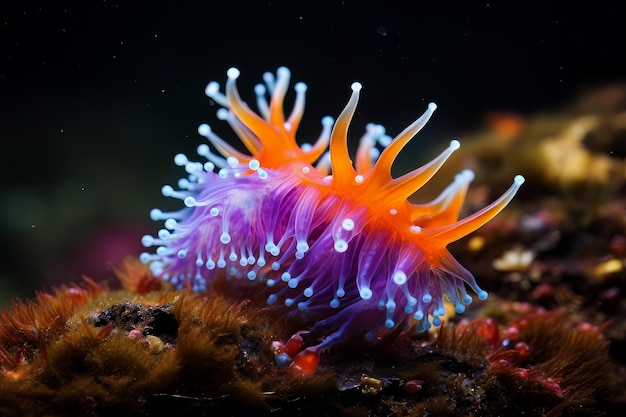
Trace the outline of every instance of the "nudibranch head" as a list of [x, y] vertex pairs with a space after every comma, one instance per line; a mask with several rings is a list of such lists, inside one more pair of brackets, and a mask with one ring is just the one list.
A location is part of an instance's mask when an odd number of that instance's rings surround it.
[[214, 81], [207, 86], [206, 94], [221, 106], [216, 116], [229, 124], [250, 153], [243, 153], [215, 134], [208, 125], [201, 125], [197, 131], [210, 142], [197, 147], [205, 162], [192, 161], [178, 153], [173, 160], [189, 174], [178, 182], [179, 191], [167, 185], [161, 190], [165, 196], [181, 199], [187, 208], [169, 214], [153, 208], [151, 218], [165, 222], [157, 237], [143, 236], [144, 246], [156, 246], [155, 252], [142, 254], [141, 259], [149, 264], [154, 274], [176, 286], [205, 292], [225, 282], [231, 295], [260, 298], [269, 305], [283, 305], [306, 324], [310, 350], [318, 351], [355, 338], [375, 343], [415, 323], [419, 331], [440, 324], [448, 300], [460, 314], [472, 300], [469, 289], [480, 299], [488, 297], [469, 272], [454, 259], [445, 246], [484, 225], [507, 205], [525, 179], [516, 175], [512, 186], [494, 203], [463, 219], [458, 218], [473, 172], [465, 170], [434, 201], [415, 205], [407, 200], [435, 174], [460, 143], [455, 140], [429, 163], [394, 179], [390, 169], [400, 151], [426, 123], [437, 107], [431, 102], [423, 115], [392, 139], [381, 125], [369, 124], [361, 139], [353, 162], [348, 152], [347, 131], [358, 102], [361, 84], [353, 83], [351, 97], [336, 121], [329, 117], [322, 118], [322, 133], [314, 143], [297, 144], [296, 133], [304, 111], [306, 84], [296, 83], [293, 109], [287, 117], [282, 108], [291, 72], [282, 66], [275, 75], [266, 72], [264, 82], [255, 88], [258, 115], [240, 97], [236, 86], [239, 70], [230, 68], [224, 94]]

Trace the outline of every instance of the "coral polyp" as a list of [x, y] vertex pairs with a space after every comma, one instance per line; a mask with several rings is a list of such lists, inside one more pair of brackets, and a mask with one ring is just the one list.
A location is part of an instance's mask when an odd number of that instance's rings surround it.
[[282, 66], [275, 75], [266, 72], [263, 84], [255, 86], [257, 114], [240, 97], [235, 83], [241, 73], [231, 67], [223, 94], [215, 81], [206, 86], [206, 94], [221, 106], [217, 118], [227, 122], [250, 153], [241, 152], [216, 134], [208, 125], [201, 125], [197, 131], [210, 142], [197, 147], [203, 162], [192, 161], [180, 153], [173, 160], [189, 174], [178, 182], [178, 190], [166, 184], [162, 194], [182, 200], [186, 208], [169, 214], [154, 208], [150, 217], [165, 224], [156, 237], [144, 235], [143, 244], [157, 249], [140, 257], [156, 276], [180, 289], [190, 288], [196, 291], [223, 290], [233, 297], [254, 299], [270, 305], [283, 306], [302, 320], [305, 354], [319, 355], [320, 351], [349, 340], [377, 343], [409, 327], [410, 322], [422, 331], [439, 324], [446, 311], [444, 303], [449, 301], [460, 314], [475, 296], [484, 301], [487, 296], [470, 273], [454, 259], [445, 246], [480, 228], [508, 204], [525, 179], [516, 175], [512, 185], [498, 200], [474, 214], [458, 220], [467, 189], [474, 176], [470, 170], [462, 171], [434, 201], [422, 204], [411, 203], [408, 198], [430, 180], [460, 144], [455, 140], [428, 164], [395, 178], [390, 172], [397, 155], [425, 125], [437, 107], [431, 102], [423, 115], [392, 139], [381, 125], [369, 124], [361, 139], [353, 162], [348, 150], [348, 129], [357, 106], [362, 84], [352, 83], [350, 100], [335, 122], [330, 116], [322, 119], [322, 133], [314, 143], [299, 144], [295, 135], [304, 112], [306, 84], [296, 83], [293, 111], [287, 116], [283, 109], [291, 72]]

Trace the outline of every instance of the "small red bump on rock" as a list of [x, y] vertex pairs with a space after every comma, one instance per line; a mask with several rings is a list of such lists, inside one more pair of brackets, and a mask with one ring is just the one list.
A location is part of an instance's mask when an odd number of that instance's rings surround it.
[[423, 388], [423, 384], [424, 382], [420, 380], [410, 380], [405, 383], [405, 391], [410, 394], [421, 391]]

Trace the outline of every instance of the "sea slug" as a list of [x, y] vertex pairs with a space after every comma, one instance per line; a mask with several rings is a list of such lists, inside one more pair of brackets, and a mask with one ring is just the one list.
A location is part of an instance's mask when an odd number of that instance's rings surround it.
[[473, 173], [463, 170], [437, 198], [427, 204], [413, 204], [407, 199], [428, 181], [460, 145], [453, 139], [444, 151], [427, 164], [394, 179], [390, 167], [401, 150], [427, 122], [437, 107], [431, 102], [423, 115], [392, 139], [381, 125], [368, 124], [352, 162], [347, 143], [347, 132], [359, 98], [361, 83], [353, 82], [350, 100], [335, 122], [331, 117], [322, 118], [322, 134], [312, 143], [297, 143], [296, 133], [304, 111], [306, 84], [296, 83], [294, 106], [288, 117], [282, 110], [290, 79], [290, 70], [281, 66], [276, 74], [264, 73], [264, 83], [255, 86], [257, 114], [240, 97], [235, 83], [241, 72], [235, 68], [228, 69], [224, 95], [215, 81], [208, 84], [205, 93], [221, 107], [216, 116], [227, 122], [249, 152], [242, 152], [215, 134], [206, 123], [197, 131], [210, 142], [197, 147], [203, 162], [190, 161], [184, 154], [175, 155], [174, 162], [185, 169], [188, 176], [178, 181], [178, 190], [168, 184], [161, 189], [164, 196], [181, 199], [186, 207], [175, 213], [152, 209], [151, 219], [165, 223], [156, 236], [143, 236], [143, 245], [156, 248], [155, 252], [141, 254], [141, 261], [149, 263], [153, 274], [177, 287], [203, 291], [222, 290], [234, 297], [259, 300], [270, 305], [280, 305], [302, 320], [304, 330], [294, 335], [296, 349], [277, 344], [276, 351], [306, 370], [315, 369], [320, 352], [340, 343], [359, 341], [376, 344], [413, 325], [420, 331], [441, 323], [445, 301], [451, 303], [459, 314], [473, 301], [468, 289], [483, 301], [487, 296], [470, 273], [454, 259], [445, 246], [484, 225], [509, 203], [525, 179], [516, 175], [511, 187], [496, 201], [470, 216], [457, 220]]

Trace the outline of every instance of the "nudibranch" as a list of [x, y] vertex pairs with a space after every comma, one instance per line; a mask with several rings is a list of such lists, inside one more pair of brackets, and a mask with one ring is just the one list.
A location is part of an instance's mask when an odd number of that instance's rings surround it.
[[235, 83], [241, 73], [235, 67], [228, 70], [224, 94], [216, 82], [209, 83], [205, 92], [220, 107], [216, 117], [227, 122], [249, 152], [242, 152], [214, 133], [207, 124], [200, 125], [197, 131], [209, 141], [196, 149], [205, 162], [195, 162], [178, 153], [173, 161], [186, 170], [187, 176], [179, 180], [178, 190], [166, 184], [162, 189], [163, 195], [183, 200], [185, 207], [175, 213], [152, 209], [151, 219], [165, 222], [157, 236], [143, 236], [143, 245], [157, 248], [153, 253], [143, 253], [140, 259], [148, 264], [155, 275], [177, 287], [203, 291], [226, 286], [231, 295], [286, 307], [292, 316], [301, 317], [304, 330], [293, 336], [297, 348], [276, 344], [277, 359], [285, 350], [303, 370], [315, 369], [320, 352], [340, 343], [360, 341], [375, 344], [413, 326], [422, 331], [440, 323], [448, 301], [459, 314], [473, 301], [468, 288], [482, 301], [488, 294], [479, 287], [471, 273], [455, 260], [445, 246], [478, 229], [502, 210], [511, 200], [525, 179], [516, 175], [512, 185], [499, 199], [476, 213], [459, 220], [459, 215], [473, 172], [465, 169], [433, 202], [414, 204], [407, 199], [428, 181], [460, 145], [456, 139], [428, 164], [395, 178], [391, 174], [392, 164], [401, 150], [427, 122], [437, 107], [431, 102], [425, 113], [392, 139], [381, 125], [368, 124], [352, 162], [348, 149], [347, 132], [359, 99], [361, 84], [355, 81], [348, 103], [335, 122], [330, 116], [322, 119], [322, 134], [312, 143], [299, 144], [295, 135], [304, 112], [306, 84], [296, 83], [293, 111], [286, 117], [283, 107], [290, 80], [290, 70], [281, 66], [276, 74], [264, 73], [264, 83], [255, 87], [257, 114], [241, 99]]

